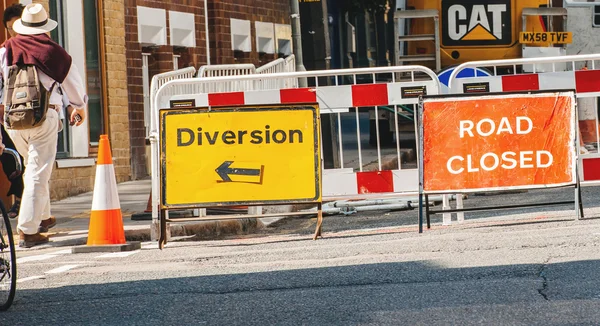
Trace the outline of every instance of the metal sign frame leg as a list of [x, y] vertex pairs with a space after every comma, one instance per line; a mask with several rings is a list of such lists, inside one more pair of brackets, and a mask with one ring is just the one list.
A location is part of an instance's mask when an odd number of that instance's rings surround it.
[[577, 163], [576, 168], [576, 175], [575, 196], [575, 202], [576, 204], [575, 209], [577, 212], [577, 220], [580, 220], [584, 218], [584, 212], [582, 199], [581, 188], [579, 173], [579, 168]]
[[323, 217], [322, 204], [320, 201], [317, 206], [318, 214], [317, 219], [317, 223], [315, 233], [313, 239], [313, 240], [317, 240], [318, 236], [322, 237], [322, 229]]
[[429, 197], [426, 193], [425, 198], [425, 203], [424, 201], [425, 207], [425, 214], [427, 226], [428, 231], [430, 228], [431, 230], [430, 210], [429, 207]]
[[[416, 115], [418, 134], [417, 140], [418, 142], [418, 158], [417, 165], [419, 177], [419, 211], [418, 215], [419, 225], [419, 233], [423, 233], [423, 208], [424, 200], [423, 202], [424, 192], [424, 182], [423, 159], [423, 150], [424, 146], [423, 141], [423, 132], [424, 132], [422, 124], [423, 110], [423, 99], [421, 95], [419, 98], [419, 103], [417, 107], [418, 111]], [[425, 196], [425, 205], [429, 206], [428, 205], [427, 200], [427, 196]]]
[[166, 210], [162, 209], [160, 209], [160, 230], [159, 243], [158, 245], [160, 250], [162, 250], [166, 244], [167, 242], [167, 231], [166, 214]]

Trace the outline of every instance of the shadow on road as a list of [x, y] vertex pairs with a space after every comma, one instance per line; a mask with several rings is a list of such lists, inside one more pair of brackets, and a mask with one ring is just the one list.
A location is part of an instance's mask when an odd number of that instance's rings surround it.
[[[168, 278], [163, 275], [136, 275], [142, 277], [161, 279], [99, 284], [85, 284], [33, 290], [18, 290], [16, 302], [9, 312], [0, 314], [3, 325], [281, 325], [408, 324], [512, 324], [535, 325], [595, 324], [600, 318], [600, 260], [550, 264], [505, 265], [465, 268], [446, 268], [430, 261], [417, 261], [289, 270], [242, 274]], [[201, 269], [206, 260], [199, 259], [188, 263]], [[97, 282], [102, 282], [102, 275], [98, 274]]]

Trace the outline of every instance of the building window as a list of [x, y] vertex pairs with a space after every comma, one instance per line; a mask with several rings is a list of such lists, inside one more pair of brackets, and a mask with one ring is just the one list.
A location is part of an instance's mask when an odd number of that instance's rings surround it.
[[600, 27], [600, 5], [598, 5], [594, 6], [593, 24], [594, 27]]
[[[65, 38], [65, 33], [64, 10], [63, 6], [62, 1], [50, 0], [49, 5], [50, 10], [49, 11], [50, 18], [58, 22], [58, 27], [51, 32], [51, 38], [60, 45], [64, 48], [66, 43]], [[62, 158], [69, 157], [70, 142], [69, 141], [69, 131], [68, 123], [64, 120], [65, 124], [62, 131], [59, 134], [57, 148], [57, 157]]]
[[102, 75], [100, 61], [99, 30], [97, 1], [93, 0], [83, 0], [84, 28], [86, 73], [87, 78], [88, 107], [90, 142], [91, 146], [97, 146], [100, 137], [106, 130], [104, 115], [104, 109], [102, 91]]

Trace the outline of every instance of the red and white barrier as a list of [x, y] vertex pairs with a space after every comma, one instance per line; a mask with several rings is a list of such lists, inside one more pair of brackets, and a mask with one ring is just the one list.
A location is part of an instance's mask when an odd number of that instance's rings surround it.
[[600, 96], [600, 70], [580, 70], [578, 71], [552, 72], [531, 74], [522, 74], [485, 77], [460, 78], [455, 80], [452, 85], [452, 89], [454, 93], [463, 93], [465, 85], [472, 84], [489, 83], [489, 92], [496, 92], [531, 91], [544, 90], [575, 89], [578, 97], [595, 97]]
[[[376, 112], [384, 107], [399, 113], [398, 105], [418, 104], [419, 94], [436, 95], [440, 93], [441, 86], [435, 73], [426, 67], [418, 66], [402, 66], [400, 67], [387, 67], [300, 72], [224, 77], [194, 78], [169, 81], [160, 88], [152, 100], [152, 114], [151, 133], [153, 186], [152, 197], [153, 217], [158, 218], [159, 194], [159, 141], [158, 132], [159, 110], [172, 108], [171, 101], [182, 100], [193, 100], [194, 107], [212, 107], [242, 105], [319, 103], [321, 114], [337, 114], [338, 125], [341, 125], [341, 113], [350, 112], [355, 116], [357, 133], [356, 139], [361, 139], [361, 131], [359, 125], [359, 107], [375, 107]], [[377, 140], [377, 152], [378, 168], [368, 172], [363, 170], [363, 164], [371, 161], [363, 160], [361, 142], [357, 141], [358, 157], [357, 166], [351, 167], [344, 163], [344, 147], [342, 143], [342, 131], [338, 132], [341, 168], [323, 170], [323, 199], [356, 197], [391, 196], [400, 193], [418, 194], [418, 172], [417, 168], [403, 169], [401, 159], [399, 142], [397, 142], [397, 152], [398, 168], [394, 170], [384, 170], [382, 164], [382, 151]], [[267, 88], [233, 92], [229, 91], [217, 93], [207, 92], [209, 85], [221, 84], [250, 83]], [[306, 88], [271, 89], [269, 85], [279, 85], [271, 81], [286, 80], [303, 78], [313, 82], [314, 86]], [[370, 83], [358, 83], [357, 78], [369, 77]], [[329, 80], [331, 85], [321, 85], [324, 80]]]
[[404, 82], [350, 85], [327, 86], [304, 88], [279, 89], [236, 92], [187, 94], [171, 96], [162, 103], [163, 107], [168, 107], [168, 101], [175, 100], [194, 100], [196, 106], [202, 107], [211, 106], [252, 105], [310, 103], [319, 102], [321, 114], [344, 112], [348, 112], [350, 107], [361, 107], [416, 104], [416, 97], [407, 95], [401, 89], [425, 87], [427, 94], [438, 94], [439, 87], [436, 80], [418, 82]]

